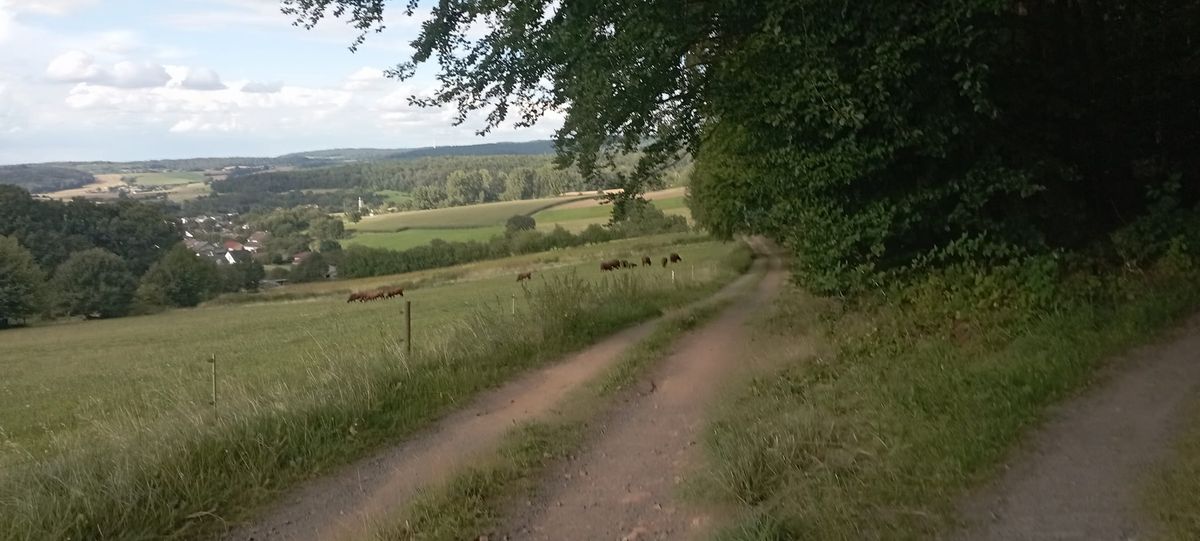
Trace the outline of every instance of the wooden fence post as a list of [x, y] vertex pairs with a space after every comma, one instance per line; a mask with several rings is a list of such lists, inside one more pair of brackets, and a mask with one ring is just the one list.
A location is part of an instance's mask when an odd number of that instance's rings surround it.
[[217, 380], [216, 357], [215, 353], [211, 355], [209, 360], [211, 367], [211, 396], [210, 405], [215, 406], [217, 399]]
[[514, 316], [515, 315], [516, 307], [516, 297], [515, 293], [513, 294], [512, 295], [512, 305], [511, 312]]
[[412, 349], [412, 326], [411, 328], [412, 314], [411, 301], [405, 300], [405, 332], [406, 354], [407, 356], [411, 357]]

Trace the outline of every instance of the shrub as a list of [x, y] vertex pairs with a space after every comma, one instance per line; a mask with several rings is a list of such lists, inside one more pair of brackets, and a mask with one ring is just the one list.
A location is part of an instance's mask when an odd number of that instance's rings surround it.
[[524, 215], [514, 215], [507, 220], [506, 225], [506, 233], [511, 234], [522, 231], [534, 230], [536, 227], [536, 221], [532, 216]]

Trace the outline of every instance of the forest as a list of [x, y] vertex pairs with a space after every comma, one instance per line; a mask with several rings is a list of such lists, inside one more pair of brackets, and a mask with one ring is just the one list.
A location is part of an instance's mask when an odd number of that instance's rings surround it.
[[50, 165], [10, 165], [0, 167], [0, 185], [12, 185], [21, 187], [33, 193], [43, 193], [76, 188], [92, 183], [94, 179], [93, 174], [74, 168]]

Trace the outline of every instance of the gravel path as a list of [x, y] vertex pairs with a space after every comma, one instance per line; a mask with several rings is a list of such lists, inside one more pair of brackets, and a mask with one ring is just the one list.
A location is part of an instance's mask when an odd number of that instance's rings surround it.
[[1033, 437], [1027, 448], [998, 480], [970, 499], [964, 508], [968, 526], [956, 534], [956, 539], [989, 541], [1078, 540], [1098, 541], [1146, 539], [1146, 527], [1137, 511], [1143, 473], [1158, 460], [1166, 456], [1179, 426], [1186, 417], [1186, 407], [1200, 389], [1200, 316], [1195, 317], [1158, 344], [1134, 351], [1117, 363], [1108, 378], [1085, 395], [1065, 403]]

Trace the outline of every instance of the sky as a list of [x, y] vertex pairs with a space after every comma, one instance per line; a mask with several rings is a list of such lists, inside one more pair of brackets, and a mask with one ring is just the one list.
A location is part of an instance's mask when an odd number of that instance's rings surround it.
[[431, 68], [404, 82], [384, 78], [383, 71], [408, 58], [423, 13], [411, 19], [392, 6], [384, 33], [371, 35], [356, 53], [348, 50], [357, 33], [342, 21], [328, 19], [312, 31], [292, 26], [290, 18], [280, 13], [278, 0], [0, 0], [0, 164], [86, 160], [131, 160], [212, 156], [269, 156], [323, 148], [356, 147], [404, 148], [549, 138], [563, 120], [554, 113], [532, 128], [518, 129], [505, 125], [484, 138], [475, 135], [479, 122], [453, 127], [453, 111], [411, 107], [406, 100], [411, 94], [426, 95], [436, 87]]

